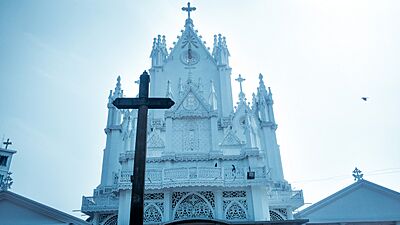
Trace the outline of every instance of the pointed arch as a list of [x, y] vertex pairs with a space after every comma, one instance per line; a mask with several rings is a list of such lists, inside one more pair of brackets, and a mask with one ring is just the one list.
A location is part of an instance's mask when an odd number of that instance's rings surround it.
[[180, 200], [177, 204], [177, 205], [173, 213], [173, 219], [176, 220], [188, 219], [199, 218], [213, 219], [214, 217], [214, 212], [212, 207], [209, 201], [203, 196], [197, 193], [192, 192], [180, 199]]
[[247, 211], [243, 205], [237, 201], [233, 201], [229, 203], [224, 213], [225, 219], [230, 220], [243, 220], [247, 219]]
[[146, 223], [157, 223], [162, 222], [163, 215], [162, 212], [158, 206], [153, 203], [151, 203], [144, 208], [144, 213], [143, 222]]
[[118, 216], [116, 215], [112, 215], [108, 217], [103, 224], [104, 225], [117, 225], [118, 220]]
[[286, 217], [279, 212], [280, 211], [274, 210], [269, 210], [270, 218], [271, 221], [280, 221], [285, 220]]

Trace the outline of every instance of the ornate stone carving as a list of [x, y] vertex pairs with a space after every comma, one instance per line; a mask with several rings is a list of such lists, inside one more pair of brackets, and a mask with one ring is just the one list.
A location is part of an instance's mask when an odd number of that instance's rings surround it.
[[278, 212], [274, 210], [270, 210], [269, 212], [270, 216], [270, 220], [273, 221], [280, 221], [285, 220], [284, 217], [285, 216], [283, 216]]
[[223, 201], [223, 205], [224, 215], [225, 219], [230, 220], [244, 220], [248, 218], [247, 214], [248, 208], [247, 199], [247, 195], [246, 191], [240, 190], [236, 191], [225, 191], [222, 193]]
[[243, 220], [247, 218], [246, 212], [243, 207], [238, 204], [237, 202], [233, 202], [226, 211], [225, 218], [228, 220]]
[[229, 129], [225, 135], [220, 145], [223, 146], [241, 146], [242, 144], [240, 140], [237, 136], [233, 130]]
[[117, 224], [118, 218], [118, 217], [119, 216], [115, 215], [113, 216], [112, 216], [106, 220], [107, 221], [102, 224], [104, 225], [119, 225]]
[[184, 219], [197, 218], [205, 218], [210, 219], [214, 218], [213, 211], [213, 210], [209, 202], [208, 202], [203, 198], [196, 194], [192, 193], [187, 196], [180, 202], [178, 204], [175, 211], [174, 216], [174, 220]]
[[143, 222], [146, 224], [147, 223], [158, 223], [162, 222], [162, 214], [159, 208], [154, 204], [149, 204], [149, 205], [145, 207], [144, 212]]
[[159, 132], [157, 131], [153, 131], [151, 134], [149, 139], [147, 143], [147, 147], [150, 149], [155, 148], [164, 148], [165, 146], [164, 141], [160, 136]]

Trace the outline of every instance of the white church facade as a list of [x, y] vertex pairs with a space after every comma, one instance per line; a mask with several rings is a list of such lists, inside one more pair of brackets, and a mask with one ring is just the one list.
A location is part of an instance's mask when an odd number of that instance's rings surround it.
[[[170, 110], [149, 110], [145, 188], [144, 224], [156, 224], [195, 219], [203, 219], [223, 221], [227, 223], [260, 221], [293, 220], [292, 211], [303, 205], [302, 191], [295, 191], [284, 178], [279, 147], [276, 136], [277, 125], [274, 118], [272, 92], [265, 85], [262, 74], [259, 75], [259, 87], [252, 97], [252, 104], [248, 103], [242, 89], [243, 78], [239, 75], [236, 80], [240, 84], [239, 102], [233, 107], [231, 80], [230, 56], [225, 37], [215, 34], [212, 52], [207, 48], [195, 28], [189, 13], [195, 9], [187, 5], [188, 14], [182, 34], [171, 50], [167, 51], [166, 38], [160, 35], [154, 39], [151, 55], [150, 81], [150, 97], [171, 97], [176, 103]], [[113, 99], [124, 96], [119, 77], [115, 90], [110, 92], [108, 104], [108, 117], [105, 131], [107, 139], [103, 159], [101, 182], [91, 197], [83, 197], [81, 211], [90, 216], [88, 221], [94, 224], [109, 225], [116, 224], [123, 225], [129, 223], [131, 188], [130, 178], [132, 174], [137, 118], [137, 110], [119, 110], [112, 105]]]

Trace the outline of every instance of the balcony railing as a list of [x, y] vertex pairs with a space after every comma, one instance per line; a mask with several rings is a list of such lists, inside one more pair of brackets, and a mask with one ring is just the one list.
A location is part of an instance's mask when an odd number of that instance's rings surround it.
[[268, 199], [271, 205], [291, 205], [294, 209], [299, 207], [303, 205], [304, 203], [303, 193], [302, 190], [297, 190], [295, 191], [289, 190], [285, 191], [271, 191], [269, 194]]
[[82, 204], [81, 211], [85, 213], [88, 212], [94, 212], [103, 211], [101, 212], [108, 211], [114, 211], [118, 210], [118, 197], [112, 196], [114, 195], [109, 194], [109, 195], [100, 196], [88, 197], [83, 196], [82, 199]]
[[[247, 179], [248, 167], [236, 168], [212, 167], [183, 167], [179, 168], [152, 168], [146, 169], [146, 177], [145, 179], [146, 189], [157, 189], [169, 187], [196, 186], [196, 185], [203, 186], [239, 186], [258, 183], [267, 183], [270, 179], [266, 171], [266, 167], [259, 167], [251, 168], [251, 171], [256, 173], [254, 179]], [[132, 175], [132, 171], [121, 171], [119, 179], [119, 188], [124, 189], [131, 188], [130, 176]]]

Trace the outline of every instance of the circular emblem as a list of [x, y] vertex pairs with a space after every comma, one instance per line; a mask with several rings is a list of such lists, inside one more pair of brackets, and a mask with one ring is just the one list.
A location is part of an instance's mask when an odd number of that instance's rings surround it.
[[189, 93], [187, 97], [183, 103], [183, 107], [188, 110], [193, 110], [197, 109], [198, 105], [199, 105], [199, 103], [196, 98], [192, 93]]
[[183, 64], [184, 63], [186, 65], [194, 65], [198, 63], [200, 59], [199, 54], [195, 51], [189, 48], [189, 49], [182, 52], [180, 57]]

